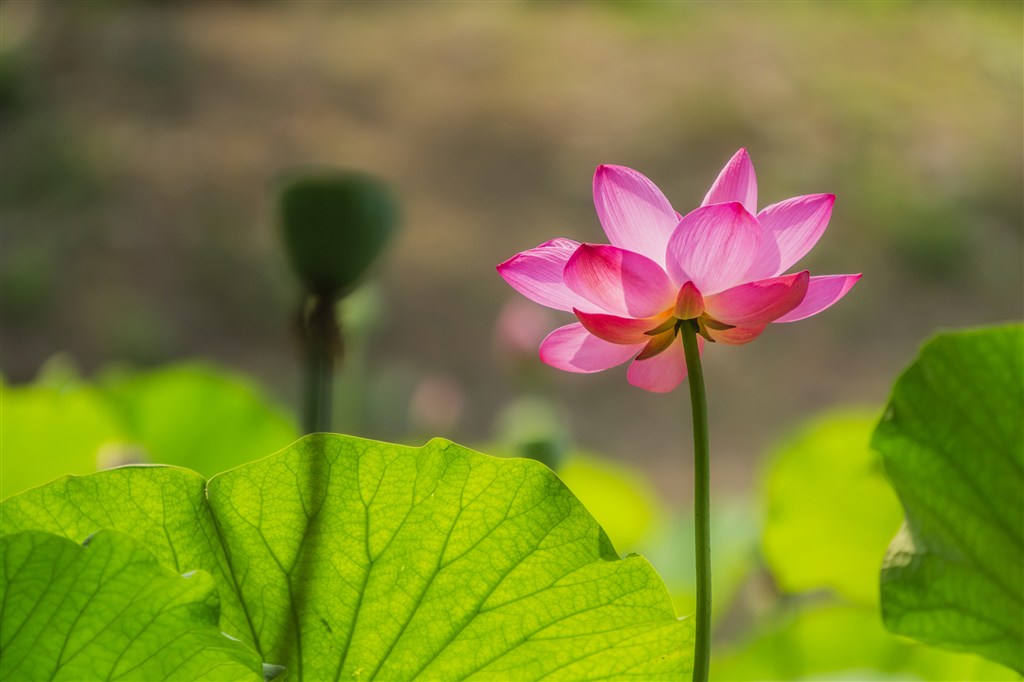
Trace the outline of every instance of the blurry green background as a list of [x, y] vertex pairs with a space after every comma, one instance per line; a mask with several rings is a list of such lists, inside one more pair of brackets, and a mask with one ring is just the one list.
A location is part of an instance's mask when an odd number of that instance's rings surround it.
[[[67, 350], [86, 373], [115, 359], [153, 365], [173, 358], [202, 356], [251, 374], [288, 404], [297, 403], [296, 349], [289, 322], [297, 297], [274, 231], [268, 188], [275, 173], [297, 164], [320, 163], [367, 170], [395, 185], [407, 220], [381, 271], [366, 369], [380, 410], [338, 423], [353, 433], [389, 438], [408, 436], [408, 404], [418, 384], [432, 376], [462, 405], [440, 429], [463, 442], [487, 437], [518, 381], [495, 353], [495, 326], [501, 304], [515, 296], [494, 271], [498, 262], [553, 237], [604, 242], [591, 200], [591, 176], [598, 163], [625, 164], [648, 174], [683, 213], [697, 206], [720, 168], [739, 146], [748, 146], [758, 172], [762, 205], [824, 190], [840, 197], [828, 232], [804, 262], [815, 274], [864, 271], [864, 278], [842, 304], [802, 324], [775, 326], [752, 347], [711, 349], [707, 357], [718, 484], [740, 489], [752, 478], [748, 463], [806, 412], [845, 402], [882, 403], [894, 375], [932, 330], [1019, 318], [1022, 310], [1022, 67], [1020, 3], [482, 3], [8, 2], [0, 6], [2, 33], [2, 371], [10, 382], [30, 380], [47, 357]], [[621, 370], [583, 378], [550, 371], [541, 376], [563, 403], [575, 438], [617, 458], [643, 461], [670, 497], [685, 496], [689, 485], [677, 464], [688, 434], [685, 390], [665, 397], [629, 387]]]
[[[349, 345], [335, 400], [338, 431], [414, 444], [438, 434], [500, 454], [574, 450], [558, 471], [607, 528], [620, 551], [643, 551], [665, 576], [683, 613], [692, 609], [687, 507], [690, 499], [689, 410], [685, 389], [663, 397], [628, 386], [622, 369], [584, 377], [541, 366], [535, 350], [544, 333], [568, 320], [524, 302], [495, 274], [494, 265], [553, 236], [605, 242], [591, 202], [591, 174], [598, 163], [628, 164], [651, 177], [682, 213], [696, 207], [722, 165], [740, 146], [748, 147], [758, 172], [761, 205], [816, 191], [839, 195], [830, 228], [804, 263], [814, 274], [865, 273], [847, 299], [815, 319], [773, 327], [752, 346], [710, 348], [705, 356], [712, 426], [719, 642], [751, 642], [715, 659], [720, 674], [741, 678], [904, 678], [902, 670], [931, 679], [977, 678], [974, 659], [939, 655], [884, 634], [877, 617], [877, 566], [902, 514], [865, 442], [895, 376], [933, 330], [1018, 319], [1024, 310], [1022, 8], [1020, 2], [862, 3], [545, 3], [15, 2], [0, 3], [0, 339], [6, 386], [43, 379], [3, 407], [5, 468], [26, 434], [72, 459], [99, 447], [101, 464], [169, 457], [209, 474], [288, 443], [299, 395], [298, 344], [291, 324], [300, 295], [279, 248], [270, 191], [281, 170], [318, 163], [368, 171], [390, 182], [403, 202], [404, 226], [374, 280], [343, 304]], [[223, 377], [202, 365], [139, 372], [183, 359], [204, 359], [245, 376]], [[793, 506], [793, 489], [822, 492]]]
[[[604, 242], [591, 200], [591, 176], [596, 163], [628, 164], [651, 177], [683, 213], [697, 205], [721, 166], [739, 146], [748, 147], [758, 172], [762, 205], [800, 194], [831, 191], [839, 196], [830, 228], [804, 264], [817, 274], [864, 272], [864, 278], [842, 304], [807, 322], [775, 326], [752, 347], [711, 349], [707, 356], [717, 485], [743, 491], [752, 481], [751, 461], [806, 413], [840, 403], [881, 404], [893, 376], [932, 329], [1014, 319], [1023, 311], [1021, 7], [1020, 3], [481, 3], [9, 2], [0, 6], [2, 30], [2, 372], [11, 383], [30, 379], [48, 357], [65, 350], [86, 373], [113, 360], [150, 364], [199, 355], [244, 371], [268, 387], [284, 404], [297, 404], [296, 349], [289, 322], [298, 296], [277, 243], [268, 189], [275, 174], [292, 165], [318, 163], [363, 169], [391, 182], [404, 203], [405, 227], [383, 265], [368, 315], [376, 320], [364, 354], [369, 395], [360, 416], [339, 405], [339, 427], [357, 434], [392, 439], [410, 437], [409, 402], [425, 378], [456, 402], [446, 415], [419, 428], [471, 443], [491, 436], [497, 415], [522, 383], [495, 351], [495, 326], [502, 303], [516, 296], [493, 271], [498, 262], [554, 236]], [[660, 397], [629, 387], [621, 369], [587, 377], [542, 370], [538, 379], [562, 402], [576, 440], [616, 457], [644, 463], [670, 498], [682, 498], [690, 487], [678, 459], [688, 436], [686, 391]]]

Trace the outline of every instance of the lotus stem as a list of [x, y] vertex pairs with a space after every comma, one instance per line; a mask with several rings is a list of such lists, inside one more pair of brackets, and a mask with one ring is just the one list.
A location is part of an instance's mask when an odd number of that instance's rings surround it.
[[697, 337], [698, 327], [693, 319], [681, 329], [687, 368], [693, 426], [694, 452], [694, 487], [695, 548], [697, 596], [696, 615], [696, 630], [693, 675], [694, 682], [706, 682], [709, 678], [711, 609], [712, 605], [710, 523], [710, 471], [707, 405], [705, 388]]
[[340, 335], [337, 323], [334, 300], [330, 297], [310, 294], [304, 304], [300, 321], [303, 334], [305, 361], [305, 376], [303, 418], [303, 429], [305, 433], [330, 432], [331, 428], [334, 358], [340, 347]]

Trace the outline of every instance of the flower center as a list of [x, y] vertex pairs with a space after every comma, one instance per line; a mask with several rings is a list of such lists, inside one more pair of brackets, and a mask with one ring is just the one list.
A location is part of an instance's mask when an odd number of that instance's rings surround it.
[[693, 282], [686, 282], [680, 289], [675, 304], [664, 321], [657, 326], [645, 332], [651, 339], [637, 356], [636, 360], [644, 360], [658, 355], [669, 347], [682, 329], [689, 327], [712, 343], [717, 342], [709, 331], [723, 331], [735, 327], [716, 320], [705, 312], [703, 297]]

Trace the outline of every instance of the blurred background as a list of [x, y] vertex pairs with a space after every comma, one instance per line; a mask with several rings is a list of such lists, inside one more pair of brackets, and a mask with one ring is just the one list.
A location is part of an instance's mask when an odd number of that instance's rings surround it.
[[[9, 2], [2, 5], [2, 312], [3, 372], [9, 382], [26, 381], [53, 355], [65, 351], [86, 374], [113, 360], [148, 365], [185, 357], [207, 357], [258, 378], [285, 405], [297, 404], [298, 378], [290, 320], [298, 295], [279, 248], [269, 190], [275, 174], [296, 164], [325, 164], [366, 170], [392, 183], [402, 201], [406, 223], [360, 313], [370, 339], [363, 362], [372, 399], [361, 416], [339, 414], [340, 426], [360, 435], [391, 439], [409, 437], [408, 413], [417, 386], [430, 379], [459, 402], [443, 434], [466, 443], [486, 439], [521, 381], [494, 349], [501, 307], [516, 296], [495, 273], [494, 265], [553, 236], [604, 242], [591, 200], [591, 174], [598, 163], [626, 164], [648, 174], [682, 212], [695, 208], [722, 165], [742, 145], [749, 149], [759, 175], [761, 205], [801, 194], [831, 191], [839, 196], [829, 231], [803, 263], [817, 274], [864, 272], [864, 278], [842, 304], [806, 323], [774, 327], [752, 347], [712, 349], [707, 358], [718, 484], [741, 490], [750, 483], [752, 459], [808, 410], [845, 402], [881, 404], [892, 378], [932, 330], [1018, 318], [1022, 311], [1022, 60], [1020, 3], [655, 3], [203, 3]], [[620, 458], [644, 461], [665, 493], [677, 499], [690, 488], [676, 460], [688, 436], [686, 391], [660, 397], [627, 386], [622, 369], [584, 378], [544, 369], [538, 379], [563, 405], [575, 439]], [[535, 319], [521, 351], [533, 357], [533, 338], [566, 321]]]
[[[934, 330], [1019, 319], [1024, 309], [1022, 182], [1022, 7], [1019, 2], [867, 3], [545, 3], [11, 2], [0, 4], [0, 308], [3, 377], [7, 384], [67, 385], [82, 377], [112, 390], [164, 379], [126, 374], [191, 359], [232, 374], [231, 384], [273, 406], [273, 417], [245, 416], [238, 424], [273, 432], [268, 442], [287, 444], [300, 394], [299, 345], [292, 325], [300, 294], [279, 245], [272, 190], [275, 176], [295, 165], [319, 164], [367, 171], [389, 182], [401, 200], [404, 224], [374, 279], [341, 305], [348, 345], [334, 402], [337, 431], [414, 444], [438, 434], [491, 452], [524, 453], [531, 447], [598, 453], [559, 471], [607, 526], [627, 507], [642, 510], [612, 534], [620, 551], [644, 550], [664, 574], [687, 561], [668, 539], [676, 508], [684, 515], [690, 499], [689, 408], [685, 388], [664, 397], [628, 386], [623, 368], [589, 376], [564, 374], [539, 364], [535, 346], [565, 318], [523, 301], [495, 274], [495, 264], [552, 237], [605, 242], [591, 202], [591, 176], [597, 163], [629, 165], [649, 176], [684, 214], [698, 205], [722, 165], [740, 147], [748, 147], [758, 173], [760, 205], [820, 191], [839, 195], [828, 232], [802, 264], [817, 274], [864, 272], [864, 278], [840, 304], [809, 321], [773, 327], [750, 347], [711, 347], [705, 356], [711, 415], [714, 487], [735, 551], [736, 591], [750, 590], [749, 567], [768, 546], [757, 538], [780, 448], [804, 452], [821, 429], [804, 420], [835, 408], [845, 410], [818, 453], [845, 441], [861, 451], [896, 374]], [[850, 514], [888, 509], [864, 565], [877, 565], [900, 511], [867, 453], [856, 475], [871, 471], [870, 495]], [[135, 454], [106, 449], [101, 462], [132, 461]], [[254, 443], [231, 465], [270, 451]], [[871, 585], [851, 592], [871, 604]], [[760, 608], [754, 596], [734, 616]], [[197, 419], [204, 400], [190, 393]], [[794, 634], [829, 631], [819, 624]]]

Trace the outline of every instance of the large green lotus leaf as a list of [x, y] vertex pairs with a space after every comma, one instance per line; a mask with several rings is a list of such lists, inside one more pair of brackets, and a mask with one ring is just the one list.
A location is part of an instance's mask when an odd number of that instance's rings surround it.
[[902, 515], [898, 500], [884, 477], [879, 456], [870, 447], [871, 433], [877, 421], [877, 412], [844, 411], [825, 415], [814, 420], [778, 448], [767, 467], [763, 486], [766, 511], [762, 539], [765, 560], [780, 588], [789, 593], [829, 589], [853, 603], [875, 606], [878, 602], [878, 573], [888, 545], [901, 523]]
[[3, 427], [0, 431], [0, 498], [4, 498], [65, 474], [85, 474], [96, 470], [98, 457], [104, 444], [124, 440], [124, 430], [117, 416], [95, 389], [84, 386], [71, 386], [64, 388], [46, 385], [30, 386], [10, 386], [0, 381], [0, 400], [3, 412]]
[[253, 645], [250, 627], [242, 604], [234, 590], [229, 566], [214, 519], [206, 500], [206, 481], [199, 474], [182, 468], [149, 466], [145, 467], [123, 467], [86, 476], [67, 476], [9, 499], [0, 506], [0, 531], [4, 534], [32, 530], [57, 533], [79, 544], [101, 529], [111, 529], [132, 536], [150, 550], [164, 566], [179, 574], [194, 570], [202, 570], [212, 575], [220, 588], [221, 629], [248, 644]]
[[[34, 527], [73, 535], [89, 527], [108, 527], [127, 509], [134, 515], [124, 532], [146, 537], [147, 546], [217, 576], [221, 593], [239, 594], [249, 631], [225, 630], [255, 644], [267, 662], [285, 665], [297, 679], [594, 679], [598, 678], [681, 679], [691, 674], [693, 619], [677, 620], [664, 584], [646, 561], [635, 555], [620, 560], [603, 531], [564, 485], [544, 466], [529, 460], [495, 459], [438, 439], [418, 449], [335, 435], [313, 435], [273, 456], [214, 477], [207, 486], [208, 508], [174, 494], [134, 493], [134, 479], [160, 473], [183, 480], [196, 475], [170, 468], [124, 468], [58, 482], [7, 501], [2, 508], [5, 532]], [[160, 536], [166, 517], [203, 520], [211, 509], [224, 549], [211, 548], [205, 533]], [[226, 555], [231, 574], [216, 573]], [[71, 502], [66, 491], [76, 485], [80, 494]], [[179, 558], [191, 550], [191, 561]]]
[[974, 652], [1024, 673], [1024, 411], [1024, 327], [1014, 326], [938, 336], [924, 346], [919, 357], [895, 383], [889, 406], [874, 435], [873, 444], [882, 454], [885, 469], [905, 509], [906, 523], [888, 551], [881, 577], [882, 616], [889, 630], [935, 645]]
[[0, 538], [0, 598], [3, 606], [0, 615], [0, 680], [243, 680], [253, 682], [262, 680], [262, 666], [258, 653], [221, 634], [218, 627], [218, 597], [213, 577], [201, 571], [181, 576], [167, 569], [137, 541], [114, 531], [100, 531], [83, 546], [57, 535], [36, 531], [25, 531]]
[[731, 644], [714, 652], [711, 671], [713, 678], [738, 682], [772, 680], [854, 680], [861, 682], [871, 680], [998, 681], [1019, 679], [1009, 669], [974, 655], [949, 652], [920, 644], [886, 632], [875, 609], [869, 606], [833, 605], [800, 605], [779, 612], [743, 642]]
[[108, 371], [99, 378], [98, 385], [121, 419], [127, 438], [140, 446], [147, 461], [188, 467], [207, 477], [284, 447], [296, 439], [298, 434], [292, 417], [273, 404], [254, 386], [241, 376], [200, 363], [183, 363], [155, 370], [138, 372]]

